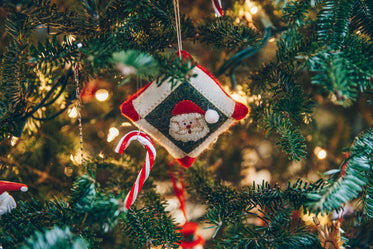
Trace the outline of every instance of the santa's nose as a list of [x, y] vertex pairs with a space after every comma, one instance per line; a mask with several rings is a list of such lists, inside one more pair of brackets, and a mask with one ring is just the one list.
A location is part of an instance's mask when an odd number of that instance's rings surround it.
[[185, 127], [188, 129], [192, 128], [191, 127], [191, 125], [189, 124]]

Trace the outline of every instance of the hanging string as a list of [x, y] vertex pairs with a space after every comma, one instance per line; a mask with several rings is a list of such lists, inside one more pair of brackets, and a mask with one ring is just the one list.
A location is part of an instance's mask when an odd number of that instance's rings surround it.
[[178, 49], [179, 56], [181, 56], [182, 45], [181, 30], [180, 17], [179, 0], [173, 0], [174, 10], [175, 14], [176, 30], [177, 37]]
[[179, 170], [179, 182], [180, 188], [178, 185], [176, 179], [172, 170], [172, 168], [176, 161], [174, 160], [169, 163], [169, 172], [175, 194], [178, 199], [180, 203], [180, 208], [184, 216], [186, 223], [187, 221], [186, 209], [185, 204], [185, 186], [183, 178], [182, 172], [183, 171]]
[[83, 156], [83, 135], [82, 126], [81, 107], [80, 95], [79, 80], [79, 68], [78, 64], [76, 64], [74, 72], [74, 77], [76, 85], [76, 96], [77, 100], [78, 118], [79, 128], [80, 144], [81, 162], [82, 165], [84, 161]]

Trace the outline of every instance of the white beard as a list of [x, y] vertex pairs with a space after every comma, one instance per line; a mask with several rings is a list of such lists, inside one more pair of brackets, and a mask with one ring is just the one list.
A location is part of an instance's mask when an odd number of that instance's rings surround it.
[[9, 212], [16, 207], [16, 203], [13, 197], [6, 192], [3, 192], [0, 196], [0, 215], [2, 215]]
[[188, 113], [186, 114], [182, 114], [173, 116], [170, 120], [169, 133], [174, 139], [180, 141], [185, 142], [192, 141], [196, 141], [206, 136], [210, 131], [206, 122], [203, 115], [198, 113]]

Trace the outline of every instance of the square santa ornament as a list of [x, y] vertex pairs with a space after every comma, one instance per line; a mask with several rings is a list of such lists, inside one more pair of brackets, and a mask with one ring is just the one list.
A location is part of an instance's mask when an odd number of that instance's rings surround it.
[[[190, 167], [197, 156], [209, 146], [220, 134], [226, 130], [236, 121], [243, 119], [248, 114], [248, 108], [243, 104], [232, 99], [222, 88], [217, 79], [213, 76], [204, 68], [197, 64], [192, 70], [192, 74], [196, 76], [191, 78], [187, 81], [180, 81], [171, 90], [171, 84], [166, 80], [159, 87], [155, 81], [151, 82], [132, 96], [121, 105], [121, 111], [124, 116], [128, 118], [139, 128], [148, 134], [159, 143], [166, 148], [169, 153], [184, 167]], [[183, 58], [192, 58], [187, 52], [182, 51]]]

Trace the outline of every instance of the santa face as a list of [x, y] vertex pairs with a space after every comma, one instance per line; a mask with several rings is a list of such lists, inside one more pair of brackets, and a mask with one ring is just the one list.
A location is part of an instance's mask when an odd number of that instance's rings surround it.
[[170, 124], [169, 131], [170, 135], [176, 140], [185, 142], [192, 141], [196, 141], [204, 137], [209, 133], [209, 129], [203, 115], [198, 113], [187, 113], [173, 116], [170, 120]]

